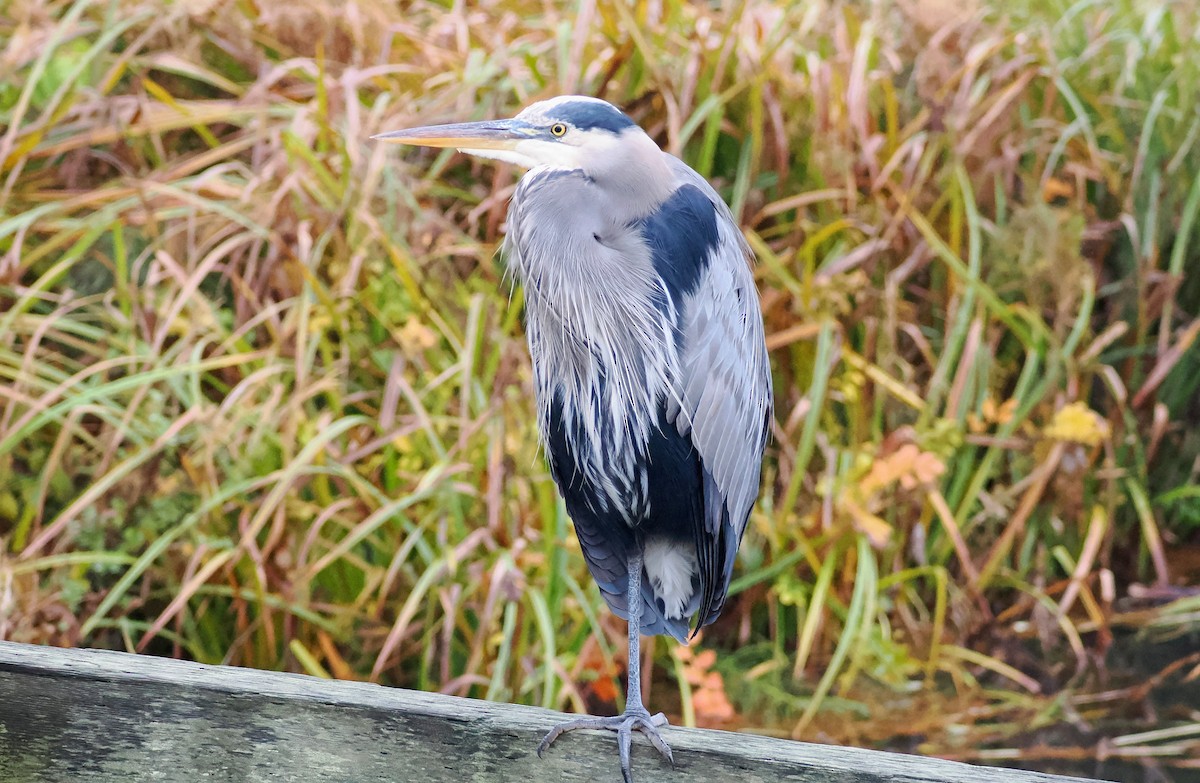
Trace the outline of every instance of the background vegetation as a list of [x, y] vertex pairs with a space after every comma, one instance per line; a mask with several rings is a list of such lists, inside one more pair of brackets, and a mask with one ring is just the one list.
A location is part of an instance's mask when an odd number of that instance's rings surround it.
[[[721, 188], [754, 246], [778, 394], [774, 439], [726, 615], [691, 649], [649, 644], [650, 702], [678, 721], [980, 759], [1147, 758], [1186, 768], [1200, 755], [1200, 699], [1159, 700], [1197, 685], [1200, 564], [1200, 112], [1200, 15], [1191, 1], [749, 0], [723, 7], [683, 2], [405, 2], [310, 0], [10, 0], [0, 24], [0, 639], [109, 647], [582, 710], [614, 709], [624, 628], [601, 608], [538, 450], [518, 296], [510, 298], [496, 251], [516, 172], [447, 154], [388, 150], [367, 140], [375, 132], [426, 123], [509, 115], [536, 98], [577, 91], [611, 99]], [[1114, 664], [1130, 638], [1141, 670]]]

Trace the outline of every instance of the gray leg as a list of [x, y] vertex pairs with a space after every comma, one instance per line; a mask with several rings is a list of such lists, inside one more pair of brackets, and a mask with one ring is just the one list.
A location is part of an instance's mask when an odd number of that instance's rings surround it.
[[656, 749], [674, 766], [671, 750], [657, 729], [668, 724], [663, 712], [652, 716], [642, 703], [640, 672], [640, 625], [642, 602], [641, 590], [642, 556], [640, 551], [630, 557], [628, 562], [629, 574], [627, 592], [627, 604], [629, 608], [628, 635], [629, 662], [627, 679], [626, 704], [624, 714], [608, 718], [580, 718], [556, 726], [546, 736], [536, 749], [539, 756], [560, 736], [566, 732], [579, 729], [599, 729], [616, 731], [620, 762], [625, 783], [632, 783], [630, 756], [632, 730], [641, 731]]

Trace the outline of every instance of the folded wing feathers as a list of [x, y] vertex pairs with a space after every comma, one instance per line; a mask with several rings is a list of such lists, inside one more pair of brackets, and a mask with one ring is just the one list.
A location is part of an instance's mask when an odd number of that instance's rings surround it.
[[[711, 264], [709, 275], [714, 277], [701, 286], [685, 307], [685, 331], [689, 336], [683, 371], [682, 409], [677, 424], [681, 433], [689, 431], [716, 488], [723, 494], [733, 524], [741, 526], [756, 494], [764, 432], [764, 415], [769, 405], [769, 381], [765, 381], [761, 329], [756, 318], [744, 318], [743, 303], [757, 304], [757, 297], [736, 297], [735, 286], [748, 284], [749, 273], [741, 281], [727, 262], [723, 265]], [[718, 519], [708, 518], [710, 530], [720, 524]]]
[[704, 273], [706, 277], [684, 301], [682, 331], [685, 336], [678, 403], [668, 408], [680, 433], [689, 434], [704, 466], [705, 530], [697, 532], [696, 545], [703, 590], [696, 629], [714, 620], [724, 602], [733, 560], [757, 492], [772, 395], [760, 316], [749, 309], [759, 306], [742, 241], [731, 221], [721, 222], [721, 240]]

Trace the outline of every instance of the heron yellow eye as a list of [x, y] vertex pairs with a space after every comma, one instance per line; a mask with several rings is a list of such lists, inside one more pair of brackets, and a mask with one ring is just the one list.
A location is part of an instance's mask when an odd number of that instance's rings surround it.
[[550, 127], [550, 131], [553, 136], [558, 137], [564, 136], [567, 131], [567, 126], [562, 123], [555, 123]]

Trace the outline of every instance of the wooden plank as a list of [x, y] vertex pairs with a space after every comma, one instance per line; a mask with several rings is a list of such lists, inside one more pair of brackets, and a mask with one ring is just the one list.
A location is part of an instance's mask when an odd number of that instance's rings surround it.
[[[533, 749], [547, 730], [567, 716], [547, 710], [289, 674], [207, 665], [106, 651], [61, 649], [0, 642], [0, 781], [46, 783], [64, 781], [205, 781], [248, 783], [287, 781], [334, 781], [406, 783], [517, 781], [524, 783], [620, 780], [614, 736], [600, 732], [580, 732], [563, 737], [539, 760]], [[639, 782], [786, 781], [854, 783], [1065, 783], [1073, 779], [882, 752], [800, 743], [736, 733], [671, 728], [664, 731], [678, 764], [673, 772], [641, 738], [635, 738], [633, 774]]]

